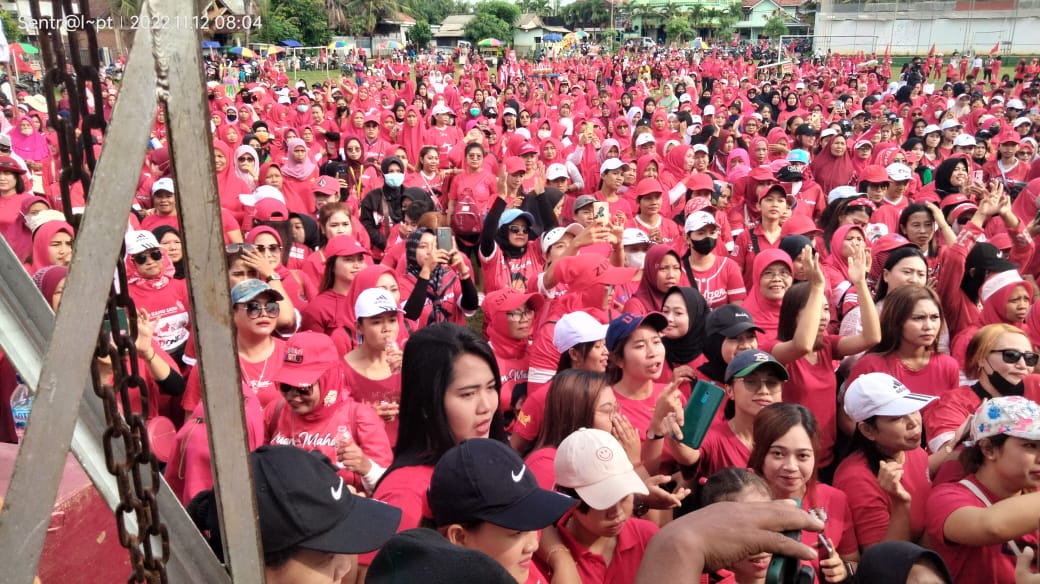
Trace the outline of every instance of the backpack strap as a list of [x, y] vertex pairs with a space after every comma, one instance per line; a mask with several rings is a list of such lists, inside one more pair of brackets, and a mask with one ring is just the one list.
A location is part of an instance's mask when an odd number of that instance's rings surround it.
[[[966, 479], [962, 479], [958, 483], [973, 493], [978, 499], [984, 503], [986, 507], [991, 507], [992, 505], [988, 498], [978, 487], [976, 484]], [[1007, 544], [1017, 557], [1022, 555], [1022, 551], [1014, 540], [1009, 540]]]

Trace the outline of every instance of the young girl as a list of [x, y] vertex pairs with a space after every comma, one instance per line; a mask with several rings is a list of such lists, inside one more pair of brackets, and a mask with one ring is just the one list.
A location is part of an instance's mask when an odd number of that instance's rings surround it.
[[349, 320], [350, 309], [347, 297], [354, 279], [358, 272], [365, 268], [370, 254], [352, 237], [345, 234], [333, 238], [325, 248], [324, 253], [328, 258], [320, 286], [320, 292], [308, 305], [302, 314], [300, 328], [330, 334], [336, 329], [345, 326], [351, 327], [355, 324]]
[[[746, 469], [731, 467], [719, 471], [704, 479], [699, 488], [698, 501], [701, 507], [724, 501], [744, 503], [759, 503], [774, 500], [769, 486], [761, 477]], [[764, 584], [772, 556], [768, 552], [751, 556], [715, 573], [719, 582], [731, 582], [735, 584]]]
[[[817, 476], [818, 469], [817, 460], [820, 449], [819, 433], [815, 418], [805, 406], [789, 403], [780, 403], [767, 406], [755, 419], [752, 449], [748, 467], [764, 478], [769, 485], [775, 499], [797, 499], [804, 510], [821, 510], [826, 517], [823, 535], [835, 553], [829, 554], [822, 548], [818, 548], [819, 558], [811, 563], [820, 572], [825, 582], [843, 582], [849, 575], [845, 562], [856, 562], [859, 557], [858, 545], [846, 496], [843, 492], [818, 481]], [[801, 539], [805, 542], [817, 541], [817, 534], [803, 531]]]
[[372, 287], [361, 291], [356, 297], [354, 308], [356, 347], [344, 356], [344, 378], [352, 399], [370, 406], [384, 422], [387, 436], [392, 446], [396, 441], [398, 432], [397, 419], [400, 397], [400, 372], [402, 353], [397, 344], [401, 312], [398, 302], [390, 292], [380, 287]]
[[635, 292], [626, 302], [623, 311], [638, 314], [644, 314], [661, 309], [666, 294], [673, 286], [688, 285], [681, 270], [680, 256], [670, 245], [658, 244], [647, 250], [641, 282]]

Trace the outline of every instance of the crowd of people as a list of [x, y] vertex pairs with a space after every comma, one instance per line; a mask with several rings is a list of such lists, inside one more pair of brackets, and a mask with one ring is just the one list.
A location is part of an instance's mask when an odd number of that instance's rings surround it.
[[[145, 387], [133, 391], [130, 408], [168, 418], [178, 430], [173, 445], [154, 447], [169, 485], [220, 550], [204, 405], [213, 392], [242, 391], [269, 582], [298, 582], [308, 572], [327, 582], [497, 581], [531, 583], [688, 581], [758, 583], [774, 570], [812, 574], [820, 582], [1036, 583], [1029, 566], [1040, 516], [1040, 300], [1038, 111], [1037, 74], [983, 79], [976, 71], [935, 76], [935, 57], [914, 61], [895, 77], [862, 55], [797, 62], [788, 70], [758, 67], [741, 55], [585, 55], [538, 63], [510, 60], [493, 72], [479, 60], [458, 71], [450, 63], [369, 61], [356, 77], [293, 85], [273, 66], [230, 98], [218, 81], [209, 83], [210, 120], [241, 388], [203, 387], [197, 374], [179, 206], [197, 202], [173, 180], [162, 111], [157, 118], [125, 238], [126, 283], [137, 312], [137, 356]], [[57, 136], [28, 99], [23, 112], [0, 136], [0, 232], [57, 311], [77, 234], [65, 215], [85, 208], [82, 190], [61, 191]], [[0, 440], [17, 442], [9, 404], [17, 373], [0, 359]], [[119, 92], [112, 83], [104, 88], [106, 115]], [[766, 531], [805, 528], [793, 541]], [[103, 381], [112, 378], [112, 364], [98, 361]], [[101, 148], [103, 136], [83, 137], [83, 145]]]

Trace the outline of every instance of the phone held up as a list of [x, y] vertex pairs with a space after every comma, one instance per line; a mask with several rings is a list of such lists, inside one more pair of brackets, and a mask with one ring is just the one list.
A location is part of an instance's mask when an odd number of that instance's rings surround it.
[[436, 239], [437, 249], [450, 252], [454, 249], [452, 229], [450, 227], [438, 227], [436, 233]]

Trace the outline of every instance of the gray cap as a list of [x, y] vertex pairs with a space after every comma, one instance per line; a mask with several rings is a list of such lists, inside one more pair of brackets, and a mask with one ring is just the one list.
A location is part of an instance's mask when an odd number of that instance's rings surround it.
[[573, 207], [572, 212], [576, 213], [580, 209], [588, 205], [594, 204], [597, 200], [594, 196], [590, 195], [580, 195], [576, 200]]

